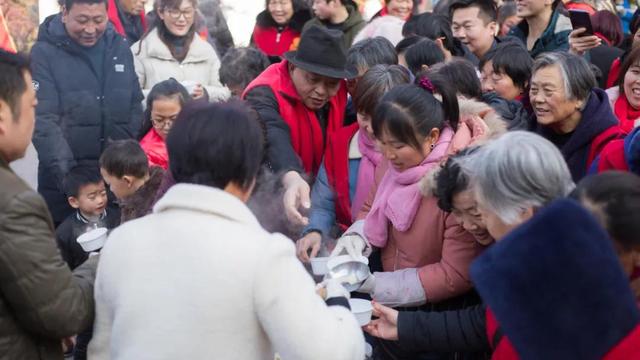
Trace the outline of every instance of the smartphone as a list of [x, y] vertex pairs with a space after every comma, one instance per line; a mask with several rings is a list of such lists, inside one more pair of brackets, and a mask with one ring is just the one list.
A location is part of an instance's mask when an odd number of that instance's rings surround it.
[[581, 36], [590, 36], [594, 34], [591, 22], [589, 13], [585, 11], [581, 10], [569, 10], [569, 14], [573, 29], [586, 28], [586, 32], [582, 33]]

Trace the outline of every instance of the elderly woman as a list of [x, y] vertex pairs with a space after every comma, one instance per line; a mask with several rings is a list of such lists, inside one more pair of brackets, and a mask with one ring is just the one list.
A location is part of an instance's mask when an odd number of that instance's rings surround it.
[[541, 54], [534, 62], [530, 91], [530, 100], [537, 123], [536, 132], [557, 146], [562, 153], [569, 167], [573, 180], [577, 181], [586, 175], [591, 163], [609, 141], [619, 136], [618, 121], [612, 112], [605, 92], [597, 88], [596, 80], [587, 62], [579, 56], [565, 53], [554, 52]]
[[281, 235], [266, 233], [245, 204], [254, 187], [263, 152], [263, 135], [259, 123], [244, 104], [237, 102], [210, 104], [195, 102], [186, 106], [167, 137], [171, 173], [177, 182], [156, 205], [152, 215], [125, 224], [112, 233], [102, 251], [96, 285], [96, 316], [93, 339], [89, 349], [91, 359], [183, 358], [198, 359], [213, 357], [224, 359], [273, 359], [275, 351], [286, 359], [362, 359], [364, 355], [364, 340], [359, 326], [347, 307], [346, 290], [336, 283], [326, 284], [326, 303], [315, 293], [313, 281], [296, 258], [293, 242]]

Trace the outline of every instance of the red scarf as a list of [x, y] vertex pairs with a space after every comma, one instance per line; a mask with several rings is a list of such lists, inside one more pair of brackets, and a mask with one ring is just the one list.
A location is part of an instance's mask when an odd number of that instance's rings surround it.
[[629, 133], [634, 128], [634, 124], [636, 120], [640, 119], [640, 111], [632, 107], [627, 98], [624, 94], [620, 94], [617, 99], [615, 103], [614, 110], [615, 114], [618, 119], [621, 127], [625, 133]]

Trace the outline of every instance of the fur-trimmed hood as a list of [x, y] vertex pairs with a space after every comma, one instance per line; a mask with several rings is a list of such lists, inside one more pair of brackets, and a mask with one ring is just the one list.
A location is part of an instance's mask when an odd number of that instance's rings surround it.
[[[491, 139], [494, 139], [507, 132], [507, 124], [497, 112], [490, 106], [482, 102], [476, 100], [458, 97], [459, 109], [459, 119], [458, 128], [455, 133], [443, 162], [450, 156], [472, 145], [480, 145]], [[428, 196], [432, 194], [435, 187], [435, 178], [441, 167], [437, 166], [427, 173], [420, 182], [420, 188], [423, 195]]]
[[158, 190], [163, 179], [164, 171], [161, 167], [153, 166], [149, 170], [149, 180], [133, 194], [125, 199], [120, 200], [121, 218], [121, 223], [142, 217], [150, 213]]

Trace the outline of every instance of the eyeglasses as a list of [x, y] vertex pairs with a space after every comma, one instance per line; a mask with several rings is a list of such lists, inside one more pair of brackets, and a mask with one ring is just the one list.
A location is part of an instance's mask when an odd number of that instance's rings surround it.
[[171, 9], [167, 9], [165, 10], [168, 14], [173, 20], [178, 20], [182, 14], [183, 15], [184, 15], [185, 20], [191, 20], [194, 16], [195, 12], [196, 11], [192, 8], [187, 10]]
[[167, 118], [153, 119], [152, 117], [151, 121], [154, 127], [158, 129], [164, 129], [167, 124], [170, 128], [172, 126], [174, 121], [175, 121], [175, 118]]

